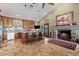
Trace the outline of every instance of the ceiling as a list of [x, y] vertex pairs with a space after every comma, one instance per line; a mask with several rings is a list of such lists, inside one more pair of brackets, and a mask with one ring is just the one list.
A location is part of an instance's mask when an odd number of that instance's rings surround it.
[[[54, 9], [54, 5], [47, 4], [47, 3], [45, 4], [44, 8], [42, 8], [42, 3], [35, 3], [33, 4], [33, 3], [0, 3], [0, 9], [1, 9], [1, 13], [0, 14], [5, 16], [10, 16], [10, 17], [21, 18], [21, 19], [25, 19], [26, 18], [26, 19], [35, 20], [38, 19], [39, 20], [41, 19]], [[25, 6], [24, 6], [26, 4], [26, 9], [25, 9]], [[40, 10], [38, 11], [38, 10]], [[26, 11], [25, 11], [26, 10]], [[26, 12], [26, 13], [25, 12]], [[26, 16], [25, 16], [26, 15]]]

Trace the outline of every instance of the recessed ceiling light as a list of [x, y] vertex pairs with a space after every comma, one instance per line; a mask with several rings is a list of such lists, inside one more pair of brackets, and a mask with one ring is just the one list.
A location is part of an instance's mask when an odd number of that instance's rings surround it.
[[45, 15], [46, 15], [46, 12], [42, 13]]
[[16, 14], [17, 17], [20, 17], [18, 16], [20, 15]]
[[53, 3], [56, 5], [58, 3]]
[[31, 17], [28, 18], [31, 19]]
[[5, 12], [5, 15], [8, 15], [8, 12]]
[[37, 22], [39, 19], [40, 18], [37, 18]]

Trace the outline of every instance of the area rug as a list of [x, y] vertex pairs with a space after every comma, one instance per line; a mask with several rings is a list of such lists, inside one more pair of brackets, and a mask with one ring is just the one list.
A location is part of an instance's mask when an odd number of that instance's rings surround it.
[[50, 40], [47, 42], [51, 42], [50, 43], [58, 45], [63, 47], [66, 48], [73, 50], [75, 50], [77, 46], [77, 44], [72, 42], [62, 40], [58, 39], [54, 39], [54, 38]]

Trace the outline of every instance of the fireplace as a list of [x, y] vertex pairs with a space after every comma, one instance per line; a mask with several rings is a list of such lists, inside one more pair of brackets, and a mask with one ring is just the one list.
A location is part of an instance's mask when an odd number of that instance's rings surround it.
[[66, 40], [69, 41], [73, 42], [77, 42], [77, 38], [79, 35], [79, 26], [57, 26], [53, 27], [53, 33], [52, 37], [56, 39]]
[[67, 40], [67, 41], [71, 41], [71, 30], [67, 30], [63, 29], [65, 30], [58, 30], [58, 36], [57, 34], [58, 39]]

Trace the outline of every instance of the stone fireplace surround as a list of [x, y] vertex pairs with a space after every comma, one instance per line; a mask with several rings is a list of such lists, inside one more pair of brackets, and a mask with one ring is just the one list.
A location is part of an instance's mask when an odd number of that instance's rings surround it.
[[52, 37], [56, 39], [60, 39], [58, 37], [58, 30], [71, 30], [71, 40], [72, 42], [76, 42], [76, 39], [79, 39], [79, 26], [75, 25], [71, 25], [73, 26], [54, 26], [53, 29], [53, 33]]

